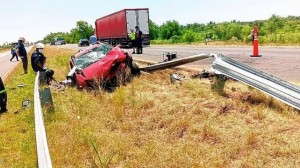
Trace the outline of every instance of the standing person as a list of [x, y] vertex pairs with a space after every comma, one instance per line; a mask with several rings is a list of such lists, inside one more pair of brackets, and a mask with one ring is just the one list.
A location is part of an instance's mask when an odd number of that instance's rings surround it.
[[27, 52], [24, 45], [25, 39], [24, 37], [20, 37], [18, 41], [17, 49], [16, 51], [17, 55], [21, 58], [23, 66], [24, 72], [26, 75], [28, 72], [28, 65]]
[[11, 50], [12, 58], [11, 56], [10, 63], [14, 58], [15, 56], [18, 62], [19, 61], [18, 58], [16, 51], [16, 46], [17, 45], [13, 44]]
[[0, 79], [0, 113], [8, 112], [7, 111], [7, 95], [3, 82], [1, 76]]
[[44, 44], [41, 43], [37, 43], [36, 46], [36, 51], [33, 52], [31, 56], [31, 63], [32, 67], [35, 72], [42, 71], [46, 71], [45, 62], [46, 62], [46, 58], [43, 53], [44, 48]]
[[92, 45], [96, 44], [97, 40], [97, 38], [94, 34], [90, 36], [90, 44]]
[[259, 33], [258, 28], [256, 25], [252, 28], [254, 29], [251, 31], [252, 43], [253, 44], [255, 38], [257, 38]]
[[138, 26], [135, 27], [136, 31], [135, 33], [136, 35], [136, 42], [137, 50], [137, 54], [142, 54], [142, 49], [143, 51], [142, 46], [142, 30], [141, 32]]
[[133, 29], [131, 29], [131, 33], [130, 33], [129, 37], [131, 41], [133, 50], [132, 54], [135, 54], [136, 46], [136, 37]]

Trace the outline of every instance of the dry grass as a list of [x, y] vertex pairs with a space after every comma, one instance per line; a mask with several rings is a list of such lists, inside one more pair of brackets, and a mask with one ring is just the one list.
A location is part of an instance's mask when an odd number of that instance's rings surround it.
[[10, 51], [9, 50], [11, 49], [8, 47], [4, 48], [0, 47], [0, 52]]
[[[85, 91], [80, 92], [74, 88], [68, 88], [62, 93], [53, 91], [53, 97], [55, 108], [54, 112], [44, 114], [48, 140], [51, 156], [54, 167], [300, 167], [300, 162], [300, 122], [299, 111], [279, 102], [256, 90], [234, 81], [227, 81], [222, 95], [211, 91], [209, 80], [189, 80], [176, 84], [170, 84], [169, 75], [174, 70], [165, 70], [148, 75], [143, 75], [112, 93], [97, 91], [89, 93]], [[0, 116], [0, 167], [34, 167], [36, 163], [35, 152], [33, 114], [32, 109], [14, 114], [14, 96], [19, 97], [32, 94], [32, 85], [25, 89], [17, 89], [19, 95], [14, 95], [10, 91], [9, 113]], [[55, 70], [55, 77], [59, 80], [64, 79], [68, 71], [68, 58], [72, 52], [54, 48], [46, 48], [48, 67]], [[19, 68], [10, 79], [6, 86], [13, 85], [15, 81], [32, 80], [34, 75], [31, 71], [29, 76], [17, 75], [21, 72]]]

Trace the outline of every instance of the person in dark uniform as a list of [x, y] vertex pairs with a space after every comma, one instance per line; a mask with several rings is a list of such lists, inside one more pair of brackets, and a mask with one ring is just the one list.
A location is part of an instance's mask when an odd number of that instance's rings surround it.
[[142, 32], [139, 28], [138, 26], [135, 27], [136, 31], [135, 33], [136, 35], [136, 40], [137, 54], [142, 54], [142, 49], [143, 51], [142, 46]]
[[52, 70], [47, 68], [45, 64], [46, 62], [46, 58], [43, 53], [44, 53], [44, 44], [40, 43], [37, 43], [36, 46], [36, 50], [32, 53], [31, 57], [31, 61], [32, 69], [36, 72], [45, 72], [46, 81], [45, 82], [50, 85], [53, 80], [56, 82], [54, 78], [53, 79], [54, 71]]
[[13, 44], [11, 50], [11, 51], [12, 56], [10, 60], [11, 62], [16, 56], [17, 61], [19, 61], [18, 58], [16, 51], [16, 46], [17, 45]]
[[28, 65], [27, 52], [24, 45], [25, 39], [24, 37], [20, 37], [18, 41], [17, 49], [16, 51], [17, 55], [21, 58], [23, 66], [24, 72], [26, 75], [28, 72]]
[[7, 95], [3, 82], [1, 76], [0, 79], [0, 113], [8, 112], [7, 111]]
[[31, 58], [31, 63], [32, 67], [35, 72], [42, 71], [46, 71], [45, 62], [46, 62], [46, 58], [43, 53], [44, 48], [44, 44], [40, 43], [37, 43], [36, 46], [36, 50], [32, 53]]

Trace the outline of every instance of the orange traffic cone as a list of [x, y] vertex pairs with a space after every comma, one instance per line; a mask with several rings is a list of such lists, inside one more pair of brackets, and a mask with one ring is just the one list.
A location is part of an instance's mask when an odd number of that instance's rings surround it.
[[257, 35], [255, 38], [254, 36], [253, 45], [253, 55], [249, 55], [252, 57], [260, 57], [263, 55], [259, 55], [258, 46], [258, 40]]

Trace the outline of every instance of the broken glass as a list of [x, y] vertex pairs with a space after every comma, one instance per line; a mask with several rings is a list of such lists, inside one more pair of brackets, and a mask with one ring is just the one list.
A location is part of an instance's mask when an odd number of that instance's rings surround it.
[[111, 46], [104, 44], [102, 44], [95, 48], [94, 48], [86, 53], [76, 58], [75, 59], [75, 64], [79, 69], [83, 69], [87, 67], [95, 62], [96, 62], [105, 56], [112, 48]]

